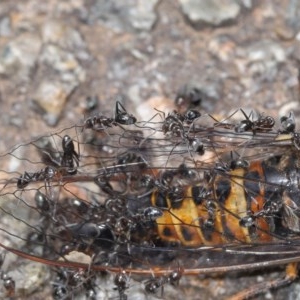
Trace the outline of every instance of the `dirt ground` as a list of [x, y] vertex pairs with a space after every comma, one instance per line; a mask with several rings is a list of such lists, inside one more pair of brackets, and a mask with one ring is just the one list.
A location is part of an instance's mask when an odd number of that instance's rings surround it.
[[[120, 99], [128, 111], [143, 120], [148, 119], [156, 113], [155, 109], [168, 113], [175, 109], [175, 98], [182, 87], [197, 88], [201, 96], [201, 102], [198, 107], [202, 112], [225, 118], [241, 107], [247, 112], [253, 110], [272, 116], [276, 119], [293, 111], [298, 120], [300, 116], [298, 75], [300, 59], [300, 4], [295, 0], [258, 1], [252, 0], [228, 1], [228, 5], [236, 5], [237, 15], [223, 18], [217, 25], [215, 20], [222, 16], [224, 8], [216, 6], [211, 10], [199, 0], [203, 5], [188, 6], [187, 2], [194, 4], [198, 1], [179, 1], [166, 0], [145, 2], [136, 0], [119, 1], [83, 0], [62, 1], [56, 0], [42, 1], [32, 0], [2, 0], [0, 6], [0, 151], [4, 153], [14, 145], [83, 121], [91, 110], [113, 115], [116, 99]], [[251, 274], [225, 275], [225, 277], [183, 279], [178, 287], [179, 295], [185, 295], [189, 299], [222, 299], [222, 293], [229, 295], [260, 280], [267, 280], [284, 274], [275, 269], [275, 272], [261, 271]], [[295, 299], [300, 286], [297, 282], [291, 286], [263, 295], [259, 299]], [[51, 300], [49, 286], [42, 285], [36, 296], [32, 295], [27, 299], [38, 299], [43, 293]], [[89, 110], [87, 97], [99, 97], [96, 108]], [[201, 10], [208, 17], [204, 20], [196, 16]], [[2, 170], [8, 166], [0, 166]]]

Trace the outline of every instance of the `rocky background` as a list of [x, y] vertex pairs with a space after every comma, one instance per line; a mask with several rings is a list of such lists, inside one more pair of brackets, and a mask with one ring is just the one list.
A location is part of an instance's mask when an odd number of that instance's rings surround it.
[[[52, 0], [45, 1], [29, 0], [1, 0], [0, 6], [0, 149], [2, 153], [17, 143], [83, 121], [91, 106], [103, 113], [113, 114], [115, 99], [121, 99], [127, 110], [140, 118], [148, 118], [155, 113], [154, 108], [168, 112], [174, 109], [174, 100], [179, 90], [184, 87], [198, 90], [201, 96], [199, 110], [224, 117], [239, 108], [258, 111], [277, 118], [292, 110], [299, 117], [298, 69], [300, 60], [300, 2], [296, 0], [225, 0], [221, 1], [215, 0], [110, 0], [72, 0], [68, 1]], [[247, 287], [255, 282], [283, 275], [280, 273], [268, 273], [262, 277], [256, 276], [259, 272], [251, 276], [226, 276], [220, 279], [200, 278], [182, 281], [178, 289], [190, 299], [199, 299], [200, 292], [207, 299], [221, 299], [223, 294], [229, 294], [242, 286]], [[299, 283], [273, 294], [269, 293], [260, 299], [286, 299], [287, 293], [292, 300], [298, 293]], [[98, 104], [87, 99], [96, 96], [100, 97]], [[39, 293], [47, 290], [41, 281]]]

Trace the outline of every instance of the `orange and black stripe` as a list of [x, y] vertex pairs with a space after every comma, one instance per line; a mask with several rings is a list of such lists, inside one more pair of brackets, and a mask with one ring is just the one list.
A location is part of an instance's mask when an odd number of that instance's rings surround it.
[[[151, 205], [161, 208], [164, 214], [156, 220], [158, 235], [162, 241], [173, 243], [175, 242], [187, 247], [197, 247], [203, 245], [222, 245], [230, 243], [247, 243], [254, 242], [263, 243], [273, 240], [274, 225], [272, 221], [272, 216], [267, 216], [259, 213], [264, 211], [265, 202], [273, 197], [278, 197], [278, 193], [274, 187], [274, 183], [284, 182], [286, 178], [284, 172], [280, 172], [274, 167], [260, 161], [256, 161], [251, 163], [248, 168], [243, 168], [227, 171], [218, 171], [206, 186], [188, 186], [183, 189], [182, 199], [175, 201], [166, 193], [162, 193], [158, 191], [154, 191], [151, 196]], [[251, 228], [244, 226], [240, 224], [241, 219], [246, 217], [249, 212], [259, 217], [255, 217], [255, 231]], [[204, 195], [203, 192], [204, 188], [211, 192]]]

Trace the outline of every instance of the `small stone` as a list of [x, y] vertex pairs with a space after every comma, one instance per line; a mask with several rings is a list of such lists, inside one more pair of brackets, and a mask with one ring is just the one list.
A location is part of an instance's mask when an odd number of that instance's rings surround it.
[[16, 286], [15, 290], [16, 296], [20, 297], [29, 296], [38, 290], [49, 281], [50, 275], [50, 270], [47, 266], [43, 264], [30, 261], [26, 262], [22, 263], [22, 268], [19, 267], [12, 271], [7, 274], [15, 280]]
[[7, 37], [11, 35], [11, 25], [10, 18], [6, 16], [6, 17], [1, 18], [0, 21], [0, 36], [5, 37]]
[[277, 75], [277, 68], [279, 64], [285, 62], [286, 58], [285, 52], [281, 45], [271, 40], [263, 40], [249, 46], [246, 50], [246, 62], [248, 66], [250, 73], [254, 75], [265, 74], [266, 78], [270, 79]]
[[61, 22], [53, 20], [46, 23], [42, 29], [42, 39], [44, 43], [53, 44], [57, 45], [64, 49], [68, 49], [80, 59], [89, 59], [90, 55], [88, 54], [85, 42], [81, 36], [80, 32], [69, 26]]
[[294, 39], [294, 38], [296, 34], [295, 30], [290, 26], [289, 26], [287, 22], [282, 22], [276, 26], [276, 33], [279, 38], [286, 41]]
[[241, 0], [241, 4], [247, 9], [251, 9], [253, 5], [253, 1], [251, 0]]
[[227, 62], [228, 62], [234, 58], [236, 49], [236, 44], [230, 37], [223, 35], [213, 38], [209, 43], [208, 48], [209, 52], [215, 56], [222, 61]]
[[22, 79], [28, 79], [32, 69], [35, 65], [41, 46], [41, 41], [36, 34], [25, 34], [27, 33], [21, 35], [9, 43], [5, 45], [1, 51], [0, 58], [0, 75], [13, 76], [18, 75]]
[[131, 32], [135, 30], [144, 31], [148, 31], [152, 29], [157, 19], [157, 14], [155, 11], [156, 4], [160, 1], [156, 0], [151, 0], [147, 1], [139, 0], [125, 0], [121, 1], [113, 0], [109, 1], [103, 0], [97, 0], [87, 9], [81, 9], [81, 20], [89, 24], [92, 24], [98, 21], [116, 32]]
[[41, 109], [43, 114], [44, 114], [44, 118], [46, 122], [49, 126], [54, 126], [56, 125], [63, 110], [65, 106], [68, 96], [71, 91], [66, 89], [61, 82], [51, 82], [47, 80], [41, 82], [33, 98], [35, 104]]
[[[46, 122], [50, 126], [55, 126], [59, 119], [65, 106], [67, 99], [74, 90], [80, 83], [85, 81], [86, 76], [86, 72], [72, 53], [63, 49], [56, 45], [49, 44], [44, 47], [39, 59], [39, 73], [36, 74], [37, 82], [33, 98], [33, 101], [42, 113]], [[43, 77], [42, 81], [38, 80]]]
[[277, 62], [283, 62], [286, 58], [284, 50], [280, 45], [276, 43], [271, 41], [266, 40], [254, 44], [249, 47], [248, 50], [248, 56], [249, 60], [253, 62], [256, 61], [270, 60], [272, 59], [276, 61]]
[[217, 26], [230, 21], [236, 19], [240, 12], [240, 7], [237, 1], [231, 0], [225, 0], [221, 1], [217, 0], [179, 0], [183, 13], [185, 14], [191, 23], [197, 26], [201, 25], [206, 24]]
[[298, 283], [293, 283], [290, 287], [288, 295], [287, 300], [300, 300], [300, 284]]
[[71, 52], [64, 50], [58, 46], [49, 44], [44, 49], [40, 57], [40, 63], [44, 64], [48, 66], [57, 72], [59, 76], [63, 81], [67, 81], [71, 84], [75, 85], [85, 80], [86, 73], [74, 56]]
[[146, 1], [142, 0], [139, 0], [137, 4], [130, 9], [129, 14], [129, 22], [131, 23], [132, 27], [139, 30], [150, 31], [154, 25], [157, 19], [157, 16], [154, 9], [158, 1], [159, 0], [150, 0]]

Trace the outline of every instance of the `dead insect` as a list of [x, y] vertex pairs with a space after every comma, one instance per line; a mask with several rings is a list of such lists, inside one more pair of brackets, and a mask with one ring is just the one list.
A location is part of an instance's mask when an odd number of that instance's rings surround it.
[[[90, 118], [72, 129], [82, 128], [84, 133], [77, 139], [83, 150], [80, 158], [80, 172], [77, 172], [79, 160], [69, 128], [49, 137], [62, 142], [62, 150], [45, 160], [44, 154], [52, 152], [50, 145], [45, 143], [47, 149], [43, 151], [35, 140], [22, 146], [26, 154], [22, 155], [19, 146], [0, 158], [1, 162], [11, 157], [27, 164], [18, 174], [24, 174], [17, 178], [6, 172], [8, 178], [1, 186], [0, 193], [1, 199], [9, 199], [9, 205], [17, 205], [15, 211], [3, 200], [0, 205], [6, 224], [17, 224], [10, 228], [0, 225], [4, 240], [13, 241], [11, 246], [1, 241], [0, 247], [24, 258], [73, 271], [54, 280], [53, 297], [58, 299], [75, 295], [80, 287], [90, 298], [97, 297], [96, 279], [103, 273], [114, 273], [112, 290], [118, 293], [119, 298], [124, 300], [130, 297], [132, 281], [137, 280], [144, 283], [145, 295], [161, 291], [168, 286], [176, 285], [181, 277], [220, 272], [240, 271], [275, 266], [288, 265], [285, 278], [263, 283], [238, 293], [236, 299], [244, 299], [291, 282], [297, 277], [297, 264], [300, 260], [300, 242], [299, 159], [293, 115], [281, 119], [282, 132], [274, 128], [274, 119], [260, 115], [255, 121], [242, 110], [245, 119], [237, 124], [228, 117], [226, 123], [220, 122], [210, 125], [201, 121], [205, 116], [192, 109], [185, 114], [173, 112], [162, 121], [139, 122], [117, 101], [114, 119], [105, 116]], [[73, 252], [88, 256], [89, 262], [73, 261]], [[99, 139], [85, 139], [85, 130], [101, 135]], [[38, 162], [31, 152], [37, 148], [41, 154]], [[8, 288], [13, 286], [9, 276], [6, 283]], [[138, 130], [133, 130], [124, 125], [138, 126]], [[15, 231], [20, 227], [22, 232]]]

